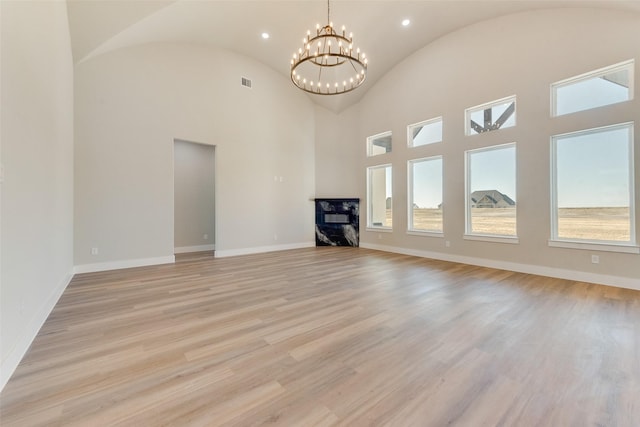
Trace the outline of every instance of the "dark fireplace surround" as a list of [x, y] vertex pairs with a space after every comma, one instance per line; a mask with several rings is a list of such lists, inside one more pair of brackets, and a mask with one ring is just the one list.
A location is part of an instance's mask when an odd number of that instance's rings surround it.
[[359, 198], [315, 198], [315, 204], [316, 224], [315, 228], [316, 238], [316, 246], [348, 246], [359, 247]]

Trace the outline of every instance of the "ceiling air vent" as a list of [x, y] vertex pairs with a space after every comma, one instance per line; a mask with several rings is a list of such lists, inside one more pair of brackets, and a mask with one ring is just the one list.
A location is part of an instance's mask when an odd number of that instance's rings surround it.
[[242, 76], [241, 81], [242, 86], [244, 86], [248, 88], [250, 88], [252, 87], [252, 83], [250, 79], [243, 77]]

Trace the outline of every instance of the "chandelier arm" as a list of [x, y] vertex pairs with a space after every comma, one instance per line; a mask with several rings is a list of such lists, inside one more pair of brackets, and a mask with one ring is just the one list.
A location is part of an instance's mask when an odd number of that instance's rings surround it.
[[348, 61], [349, 61], [350, 64], [356, 73], [358, 73], [358, 70], [353, 63], [353, 58], [349, 57]]

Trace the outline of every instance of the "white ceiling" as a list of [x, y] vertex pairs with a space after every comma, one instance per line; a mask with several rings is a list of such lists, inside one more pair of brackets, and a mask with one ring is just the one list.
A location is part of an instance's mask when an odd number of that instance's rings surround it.
[[[327, 18], [327, 0], [282, 1], [262, 0], [67, 0], [73, 57], [76, 63], [108, 51], [129, 46], [153, 42], [183, 42], [213, 45], [234, 51], [260, 61], [288, 78], [289, 74], [289, 61], [293, 52], [299, 48], [308, 29], [313, 29], [317, 23], [324, 24]], [[640, 0], [626, 1], [607, 0], [599, 1], [565, 0], [413, 0], [332, 0], [330, 4], [331, 19], [337, 28], [346, 25], [347, 31], [354, 32], [354, 44], [366, 52], [369, 62], [367, 80], [361, 88], [348, 94], [333, 96], [308, 95], [318, 104], [337, 112], [359, 101], [369, 88], [397, 64], [417, 50], [448, 33], [480, 21], [507, 14], [543, 8], [578, 7], [613, 8], [640, 14]], [[405, 17], [411, 20], [411, 25], [405, 28], [400, 23]], [[268, 32], [271, 36], [267, 41], [261, 38], [262, 32]]]

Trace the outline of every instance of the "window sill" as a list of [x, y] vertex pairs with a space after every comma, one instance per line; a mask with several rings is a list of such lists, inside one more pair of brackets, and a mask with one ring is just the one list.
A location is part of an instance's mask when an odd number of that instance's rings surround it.
[[556, 240], [549, 240], [547, 244], [551, 247], [555, 247], [584, 250], [601, 251], [625, 253], [640, 254], [640, 247], [632, 245], [609, 243], [602, 243], [592, 242], [586, 243], [574, 241]]
[[410, 230], [409, 231], [408, 229], [407, 234], [408, 235], [412, 235], [416, 236], [429, 237], [443, 238], [444, 236], [443, 232], [433, 231]]
[[466, 240], [482, 241], [489, 242], [498, 243], [515, 244], [519, 244], [519, 240], [517, 236], [510, 237], [512, 236], [497, 236], [469, 234], [466, 234], [462, 237]]
[[378, 232], [385, 232], [389, 233], [393, 232], [393, 229], [390, 227], [376, 227], [368, 226], [364, 229], [367, 231]]

